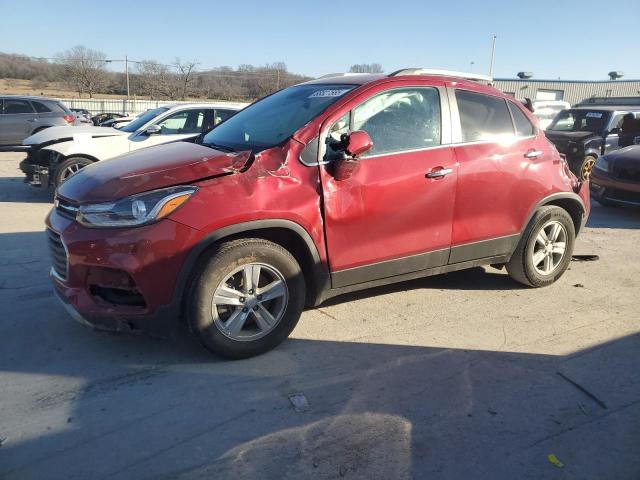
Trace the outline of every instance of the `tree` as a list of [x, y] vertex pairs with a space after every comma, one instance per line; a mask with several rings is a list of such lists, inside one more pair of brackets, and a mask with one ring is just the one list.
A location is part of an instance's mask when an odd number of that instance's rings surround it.
[[198, 63], [199, 62], [191, 61], [182, 62], [180, 58], [176, 58], [173, 64], [177, 72], [178, 80], [180, 85], [181, 97], [182, 100], [185, 100], [189, 93], [189, 85], [193, 78], [193, 72]]
[[85, 91], [91, 99], [94, 93], [99, 91], [104, 87], [108, 75], [105, 69], [106, 61], [106, 55], [102, 52], [90, 49], [84, 46], [78, 45], [58, 55], [57, 60], [62, 66], [65, 79], [73, 85], [81, 96]]
[[355, 64], [350, 67], [349, 72], [356, 73], [383, 73], [383, 67], [378, 63], [373, 63], [369, 64]]
[[152, 60], [144, 60], [137, 64], [137, 71], [142, 91], [146, 92], [152, 99], [157, 99], [161, 97], [166, 97], [172, 100], [177, 99], [179, 93], [174, 74], [170, 72], [168, 67]]

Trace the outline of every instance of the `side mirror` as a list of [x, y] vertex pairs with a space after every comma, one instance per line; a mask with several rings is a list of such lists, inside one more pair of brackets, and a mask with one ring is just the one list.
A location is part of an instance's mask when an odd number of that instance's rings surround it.
[[354, 131], [348, 135], [348, 137], [346, 140], [345, 153], [355, 159], [360, 156], [369, 151], [373, 147], [373, 143], [370, 137], [367, 132], [363, 131]]
[[159, 134], [161, 133], [161, 127], [158, 125], [154, 125], [156, 124], [148, 126], [145, 130], [145, 134], [149, 136]]
[[373, 142], [367, 132], [363, 131], [354, 131], [345, 138], [343, 137], [345, 157], [334, 162], [333, 167], [333, 177], [338, 181], [342, 181], [351, 177], [357, 170], [360, 164], [358, 157], [370, 150], [373, 146]]

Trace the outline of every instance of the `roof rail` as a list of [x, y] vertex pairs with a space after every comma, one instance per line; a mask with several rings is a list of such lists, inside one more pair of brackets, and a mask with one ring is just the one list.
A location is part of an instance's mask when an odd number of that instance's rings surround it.
[[361, 73], [347, 72], [344, 72], [340, 73], [334, 73], [326, 74], [316, 78], [317, 79], [329, 78], [334, 77], [354, 76], [359, 75], [364, 75]]
[[488, 82], [486, 83], [492, 83], [493, 79], [489, 76], [470, 72], [464, 72], [447, 70], [418, 68], [405, 68], [407, 69], [402, 69], [389, 74], [389, 77], [404, 75], [429, 75], [444, 76], [459, 77], [467, 80]]

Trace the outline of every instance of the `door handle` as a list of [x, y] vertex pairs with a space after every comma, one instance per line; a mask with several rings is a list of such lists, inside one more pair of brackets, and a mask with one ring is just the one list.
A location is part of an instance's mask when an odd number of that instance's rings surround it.
[[449, 168], [436, 168], [427, 173], [426, 176], [428, 178], [440, 178], [444, 177], [449, 174], [453, 173], [453, 169]]
[[528, 150], [524, 155], [525, 158], [532, 159], [537, 158], [543, 154], [543, 152], [538, 150]]

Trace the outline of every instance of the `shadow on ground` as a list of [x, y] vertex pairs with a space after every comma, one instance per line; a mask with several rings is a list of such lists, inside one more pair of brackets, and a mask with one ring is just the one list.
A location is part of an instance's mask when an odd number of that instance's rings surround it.
[[0, 177], [0, 202], [15, 203], [53, 203], [53, 188], [34, 187], [23, 182], [25, 177]]
[[599, 204], [596, 200], [592, 199], [591, 204], [592, 209], [587, 223], [587, 227], [596, 228], [629, 229], [640, 229], [640, 208], [624, 207], [605, 207]]

